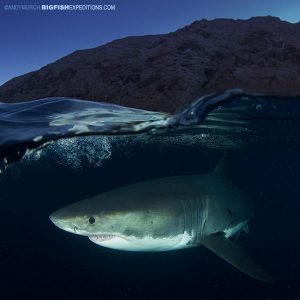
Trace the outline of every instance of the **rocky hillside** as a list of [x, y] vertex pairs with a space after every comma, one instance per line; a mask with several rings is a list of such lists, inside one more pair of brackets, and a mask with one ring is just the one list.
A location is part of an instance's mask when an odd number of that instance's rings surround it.
[[108, 102], [139, 108], [172, 112], [180, 106], [205, 93], [238, 87], [250, 92], [256, 92], [280, 95], [300, 94], [300, 23], [292, 24], [273, 17], [255, 17], [248, 20], [217, 19], [211, 21], [201, 20], [169, 34], [128, 37], [91, 49], [77, 51], [36, 71], [14, 78], [0, 87], [0, 102], [14, 102], [56, 96], [64, 96]]

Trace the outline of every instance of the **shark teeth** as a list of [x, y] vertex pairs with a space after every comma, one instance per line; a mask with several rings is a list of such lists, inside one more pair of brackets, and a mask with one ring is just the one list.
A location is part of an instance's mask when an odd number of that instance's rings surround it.
[[95, 235], [89, 236], [89, 239], [94, 242], [99, 242], [103, 241], [110, 240], [116, 236], [109, 234], [102, 234], [100, 235]]

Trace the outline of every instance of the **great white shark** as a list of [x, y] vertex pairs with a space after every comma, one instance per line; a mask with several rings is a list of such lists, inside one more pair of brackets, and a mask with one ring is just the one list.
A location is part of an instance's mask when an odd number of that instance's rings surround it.
[[78, 202], [61, 209], [51, 214], [50, 219], [58, 227], [66, 231], [87, 237], [93, 242], [101, 246], [115, 249], [131, 251], [165, 251], [181, 249], [203, 245], [222, 258], [246, 274], [258, 280], [265, 281], [271, 281], [272, 277], [267, 273], [249, 256], [245, 250], [232, 242], [229, 238], [247, 227], [248, 222], [253, 216], [252, 202], [248, 195], [235, 185], [226, 181], [217, 171], [207, 175], [196, 175], [168, 177], [145, 181], [115, 189]]

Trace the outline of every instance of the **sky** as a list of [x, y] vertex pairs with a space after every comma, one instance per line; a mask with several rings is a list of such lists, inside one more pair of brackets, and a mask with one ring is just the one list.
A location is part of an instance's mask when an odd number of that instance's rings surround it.
[[[135, 35], [167, 33], [187, 25], [196, 20], [220, 18], [247, 19], [253, 16], [259, 16], [272, 15], [293, 23], [300, 21], [300, 0], [80, 0], [43, 0], [39, 1], [33, 0], [0, 0], [0, 85], [12, 78], [37, 69], [77, 50], [91, 48], [101, 45], [118, 38]], [[37, 5], [58, 4], [72, 4], [115, 5], [115, 10], [105, 11], [76, 11], [8, 10], [6, 5], [13, 5], [15, 4], [33, 4]]]

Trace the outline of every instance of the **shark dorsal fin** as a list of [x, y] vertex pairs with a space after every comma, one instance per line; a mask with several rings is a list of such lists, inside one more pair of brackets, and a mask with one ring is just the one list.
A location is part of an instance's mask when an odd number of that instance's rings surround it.
[[221, 178], [225, 180], [226, 179], [228, 163], [228, 152], [226, 151], [224, 151], [219, 161], [215, 167], [213, 171], [213, 174], [216, 176]]
[[251, 256], [242, 248], [238, 246], [229, 240], [221, 233], [217, 233], [202, 237], [201, 236], [200, 243], [210, 250], [241, 271], [251, 277], [259, 281], [270, 282], [274, 279], [267, 273], [263, 270], [261, 266], [257, 264]]

